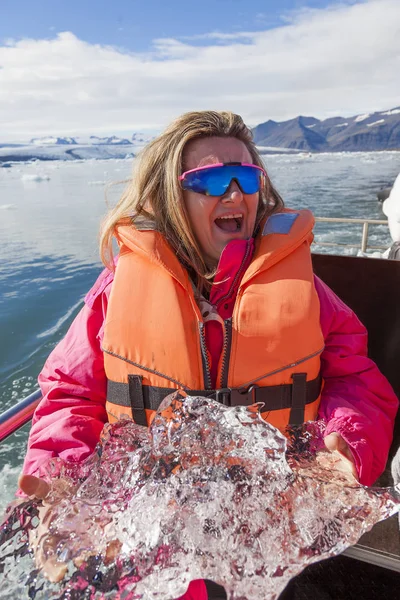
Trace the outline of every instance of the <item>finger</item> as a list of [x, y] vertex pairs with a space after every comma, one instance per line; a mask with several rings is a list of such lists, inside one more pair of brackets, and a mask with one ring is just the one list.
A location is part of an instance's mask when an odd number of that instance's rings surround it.
[[42, 566], [43, 574], [50, 582], [55, 583], [59, 583], [64, 577], [66, 573], [68, 568], [67, 564], [63, 562], [59, 562], [54, 555], [44, 562]]
[[349, 472], [358, 480], [358, 475], [356, 467], [354, 462], [354, 458], [352, 453], [348, 445], [342, 437], [341, 435], [336, 432], [332, 432], [332, 433], [325, 437], [324, 440], [325, 445], [330, 452], [336, 452], [340, 457], [340, 470], [344, 471]]
[[344, 456], [345, 455], [340, 454], [340, 460], [338, 464], [338, 467], [341, 471], [349, 473], [358, 481], [358, 474], [355, 466], [352, 460], [350, 460]]
[[33, 496], [39, 499], [44, 499], [48, 494], [50, 487], [44, 480], [34, 476], [26, 474], [22, 474], [19, 478], [18, 483], [19, 487], [25, 494], [29, 496]]
[[334, 432], [325, 437], [324, 441], [327, 448], [330, 452], [336, 451], [348, 460], [353, 463], [354, 463], [353, 455], [347, 443], [340, 434]]
[[341, 436], [338, 433], [334, 432], [328, 435], [324, 438], [324, 442], [327, 449], [332, 452], [332, 451], [339, 450], [339, 445], [342, 440]]

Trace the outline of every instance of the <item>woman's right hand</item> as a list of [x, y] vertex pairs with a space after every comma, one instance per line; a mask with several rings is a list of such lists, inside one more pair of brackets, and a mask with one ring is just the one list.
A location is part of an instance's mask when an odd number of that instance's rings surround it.
[[[21, 474], [18, 482], [20, 490], [32, 499], [35, 499], [43, 501], [38, 506], [38, 513], [39, 523], [37, 527], [29, 532], [29, 540], [30, 548], [33, 550], [36, 566], [41, 569], [45, 577], [54, 583], [60, 582], [65, 576], [67, 569], [67, 564], [58, 560], [53, 550], [57, 540], [49, 534], [49, 527], [52, 521], [53, 516], [52, 511], [52, 504], [45, 501], [49, 494], [51, 487], [46, 481], [31, 475]], [[55, 481], [56, 486], [61, 493], [70, 487], [61, 479]]]
[[18, 485], [22, 492], [28, 496], [38, 499], [45, 499], [48, 494], [50, 490], [49, 484], [44, 480], [29, 474], [21, 474], [18, 481]]
[[[66, 563], [58, 560], [55, 549], [59, 539], [49, 531], [51, 525], [54, 518], [53, 507], [54, 495], [59, 499], [70, 496], [74, 493], [75, 489], [72, 483], [60, 478], [54, 479], [50, 485], [44, 480], [34, 476], [22, 474], [19, 479], [19, 487], [28, 497], [41, 501], [38, 505], [38, 513], [39, 523], [37, 527], [29, 532], [29, 543], [34, 554], [36, 566], [42, 570], [43, 575], [53, 583], [59, 583], [64, 577], [68, 568]], [[111, 539], [107, 544], [103, 562], [107, 564], [115, 560], [121, 549], [121, 543], [116, 539]], [[86, 552], [81, 555], [75, 556], [73, 562], [77, 568], [89, 556]], [[106, 533], [107, 524], [103, 529]]]

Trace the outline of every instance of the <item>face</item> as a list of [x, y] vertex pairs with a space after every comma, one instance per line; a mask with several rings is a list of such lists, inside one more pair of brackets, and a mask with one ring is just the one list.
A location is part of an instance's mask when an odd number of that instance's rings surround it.
[[[251, 237], [255, 226], [259, 197], [259, 192], [249, 195], [243, 194], [236, 181], [232, 181], [224, 195], [218, 197], [205, 195], [188, 190], [182, 191], [192, 230], [203, 254], [203, 258], [209, 267], [215, 267], [225, 246], [233, 239], [247, 239]], [[188, 143], [184, 151], [184, 171], [211, 164], [232, 162], [253, 163], [252, 158], [245, 144], [236, 138], [211, 137], [198, 139]]]

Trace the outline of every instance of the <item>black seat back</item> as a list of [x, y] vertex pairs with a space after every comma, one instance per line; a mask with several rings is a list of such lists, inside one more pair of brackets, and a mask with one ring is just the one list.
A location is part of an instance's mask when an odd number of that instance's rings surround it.
[[[400, 396], [400, 261], [320, 254], [313, 254], [313, 265], [315, 273], [352, 309], [367, 328], [369, 336], [369, 354], [392, 385], [397, 395]], [[395, 435], [391, 455], [400, 445], [400, 415], [398, 415], [395, 431]]]

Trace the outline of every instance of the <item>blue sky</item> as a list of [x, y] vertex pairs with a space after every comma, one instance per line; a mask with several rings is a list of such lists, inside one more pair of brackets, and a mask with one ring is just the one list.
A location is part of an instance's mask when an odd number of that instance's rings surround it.
[[307, 8], [321, 8], [341, 2], [324, 0], [193, 0], [39, 0], [1, 0], [0, 40], [28, 38], [40, 39], [52, 37], [56, 32], [71, 31], [80, 39], [94, 44], [98, 43], [119, 46], [131, 51], [141, 51], [149, 49], [154, 38], [190, 36], [202, 35], [214, 31], [224, 32], [259, 31], [273, 28], [284, 23], [291, 11]]
[[0, 0], [0, 141], [18, 141], [46, 135], [125, 135], [158, 131], [183, 112], [206, 109], [231, 110], [242, 115], [248, 125], [253, 126], [270, 119], [281, 121], [300, 115], [314, 116], [321, 119], [333, 116], [348, 116], [390, 109], [400, 105], [400, 1], [395, 0], [203, 0], [194, 2], [177, 0], [51, 0]]

